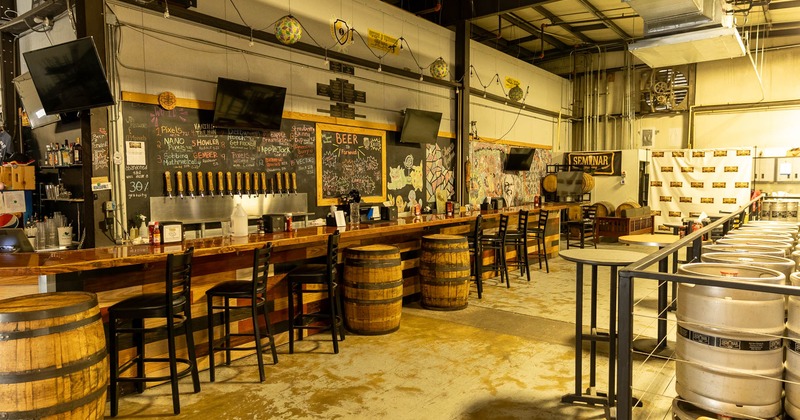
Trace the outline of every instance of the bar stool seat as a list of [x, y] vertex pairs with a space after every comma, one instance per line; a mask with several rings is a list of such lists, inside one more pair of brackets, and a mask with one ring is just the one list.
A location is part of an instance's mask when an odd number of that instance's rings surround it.
[[[138, 393], [144, 392], [144, 383], [167, 381], [171, 382], [174, 414], [180, 414], [180, 406], [178, 384], [178, 379], [191, 374], [194, 392], [200, 392], [199, 377], [194, 346], [190, 296], [191, 296], [191, 267], [193, 248], [189, 248], [183, 254], [168, 254], [166, 266], [166, 293], [148, 293], [126, 299], [108, 308], [109, 320], [109, 346], [111, 379], [109, 384], [112, 418], [118, 414], [119, 382], [134, 382]], [[168, 357], [145, 357], [145, 333], [166, 333]], [[120, 334], [132, 334], [136, 350], [135, 356], [120, 366], [119, 357], [119, 338]], [[169, 375], [151, 376], [146, 375], [145, 364], [150, 362], [162, 364], [166, 362], [169, 367]], [[180, 330], [186, 336], [187, 358], [177, 358], [175, 334]], [[162, 325], [145, 327], [145, 319], [163, 318], [167, 321]], [[136, 365], [136, 376], [119, 376]], [[178, 364], [183, 365], [183, 369], [179, 371]]]
[[508, 227], [509, 215], [502, 214], [500, 217], [498, 231], [492, 235], [484, 235], [481, 240], [481, 245], [482, 249], [494, 251], [494, 263], [481, 269], [481, 271], [499, 271], [500, 279], [501, 283], [505, 281], [508, 289], [510, 286], [505, 248], [506, 248], [506, 238]]
[[[338, 230], [328, 237], [326, 264], [309, 264], [298, 267], [288, 273], [287, 280], [288, 293], [289, 339], [289, 354], [294, 353], [295, 330], [331, 330], [333, 349], [335, 354], [339, 353], [338, 341], [343, 341], [345, 337], [342, 308], [338, 294], [337, 271], [336, 267], [338, 260], [338, 246], [340, 234]], [[327, 293], [327, 306], [320, 311], [312, 313], [304, 313], [303, 294]], [[325, 289], [315, 288], [305, 288], [304, 285], [322, 285]], [[318, 321], [327, 321], [327, 325], [319, 325]], [[301, 334], [299, 339], [303, 339]]]
[[[271, 323], [268, 316], [266, 291], [269, 265], [273, 244], [269, 243], [262, 248], [254, 250], [252, 280], [230, 280], [215, 285], [206, 292], [208, 310], [209, 362], [210, 381], [215, 382], [215, 368], [214, 355], [216, 350], [224, 350], [226, 356], [225, 363], [229, 366], [231, 359], [231, 351], [256, 351], [260, 382], [265, 381], [261, 328], [258, 321], [258, 311], [263, 310], [264, 320], [274, 363], [277, 364], [278, 360]], [[249, 310], [253, 326], [253, 333], [231, 333], [230, 329], [231, 319], [230, 310]], [[224, 334], [220, 340], [215, 340], [213, 331], [215, 324], [214, 309], [222, 309], [222, 324], [224, 328]], [[231, 342], [231, 337], [252, 336], [254, 340], [254, 346], [243, 347], [237, 346]], [[231, 305], [230, 299], [245, 299], [250, 302], [245, 305]], [[223, 305], [214, 305], [214, 296], [223, 298]]]
[[512, 263], [520, 270], [520, 277], [524, 274], [527, 276], [527, 281], [530, 281], [530, 274], [528, 254], [527, 250], [528, 246], [527, 237], [528, 239], [528, 224], [529, 210], [520, 210], [518, 214], [518, 225], [516, 230], [508, 230], [506, 236], [506, 245], [511, 246], [515, 249], [516, 253], [515, 259]]
[[478, 215], [475, 220], [474, 229], [467, 237], [467, 241], [469, 250], [469, 254], [472, 259], [470, 269], [470, 277], [476, 284], [477, 293], [479, 299], [482, 299], [483, 286], [482, 281], [483, 266], [482, 261], [482, 247], [481, 243], [483, 238], [482, 223], [483, 219], [482, 215]]
[[546, 239], [546, 227], [549, 216], [549, 211], [542, 209], [540, 209], [537, 225], [528, 228], [529, 239], [533, 239], [536, 242], [537, 248], [536, 256], [539, 264], [539, 269], [542, 269], [542, 259], [544, 261], [546, 272], [549, 273], [549, 267], [547, 258]]

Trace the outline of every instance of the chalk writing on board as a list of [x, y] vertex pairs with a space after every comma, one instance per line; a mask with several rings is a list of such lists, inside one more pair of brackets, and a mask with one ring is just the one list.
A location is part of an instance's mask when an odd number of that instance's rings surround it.
[[126, 166], [126, 191], [128, 199], [143, 198], [147, 198], [149, 190], [149, 175], [146, 166], [134, 165], [136, 166]]
[[386, 183], [385, 132], [381, 131], [333, 125], [317, 124], [317, 205], [337, 204], [339, 197], [353, 189], [359, 190], [363, 199], [368, 202], [382, 202], [386, 196]]
[[109, 146], [106, 128], [101, 128], [91, 134], [92, 156], [92, 161], [93, 171], [103, 170], [109, 168]]

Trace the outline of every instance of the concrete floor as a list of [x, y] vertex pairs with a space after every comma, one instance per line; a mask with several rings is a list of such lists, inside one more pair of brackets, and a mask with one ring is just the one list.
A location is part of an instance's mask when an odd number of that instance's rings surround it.
[[[202, 392], [192, 395], [189, 377], [181, 381], [182, 418], [240, 419], [600, 419], [606, 414], [602, 407], [563, 404], [560, 397], [574, 391], [575, 264], [554, 257], [550, 262], [550, 274], [540, 271], [536, 263], [531, 265], [531, 283], [513, 273], [510, 289], [493, 279], [485, 282], [483, 299], [478, 300], [473, 285], [468, 308], [449, 312], [424, 310], [417, 304], [404, 305], [400, 330], [394, 333], [380, 336], [349, 335], [340, 345], [340, 355], [333, 354], [328, 334], [311, 336], [295, 346], [295, 354], [288, 355], [288, 345], [278, 346], [280, 363], [266, 366], [267, 380], [259, 384], [255, 356], [244, 358], [216, 370], [217, 382], [208, 383], [208, 371], [200, 371]], [[644, 407], [635, 411], [635, 418], [667, 419], [674, 392], [674, 365], [662, 360], [641, 358], [635, 362], [634, 392], [646, 402]], [[120, 417], [134, 419], [172, 417], [170, 388], [162, 385], [146, 390], [143, 394], [124, 396], [120, 402]], [[654, 288], [637, 286], [637, 313], [653, 314], [656, 303]], [[601, 267], [599, 293], [600, 325], [608, 324], [608, 270]], [[607, 349], [601, 348], [598, 360], [598, 388], [607, 389]], [[653, 337], [654, 321], [653, 316], [643, 316], [635, 321], [635, 329]], [[655, 248], [600, 244], [604, 247], [653, 252]], [[584, 384], [588, 383], [588, 346], [584, 346]], [[674, 324], [670, 322], [670, 336], [674, 341]]]

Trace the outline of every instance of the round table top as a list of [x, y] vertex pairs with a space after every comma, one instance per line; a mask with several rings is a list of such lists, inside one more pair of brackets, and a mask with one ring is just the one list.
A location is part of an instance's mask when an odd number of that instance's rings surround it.
[[618, 239], [620, 243], [663, 247], [672, 244], [680, 239], [680, 235], [662, 234], [642, 234], [638, 235], [630, 235], [620, 236]]
[[673, 228], [681, 228], [685, 226], [684, 222], [668, 222], [664, 223], [664, 227], [665, 226]]
[[565, 260], [579, 263], [583, 263], [595, 265], [610, 266], [625, 266], [648, 256], [648, 254], [640, 252], [615, 249], [601, 249], [587, 248], [583, 249], [577, 248], [559, 251], [559, 256]]

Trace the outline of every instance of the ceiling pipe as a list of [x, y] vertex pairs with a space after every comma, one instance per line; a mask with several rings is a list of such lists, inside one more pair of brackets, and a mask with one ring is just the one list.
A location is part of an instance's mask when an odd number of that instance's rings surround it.
[[442, 7], [442, 3], [441, 0], [437, 0], [437, 4], [434, 7], [416, 12], [417, 17], [418, 16], [422, 16], [427, 14], [434, 13], [441, 11]]

